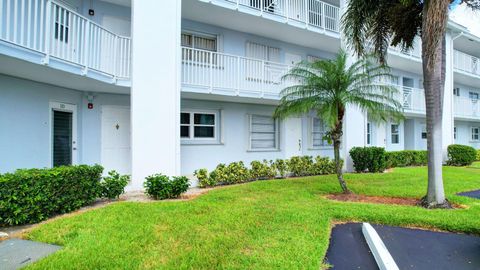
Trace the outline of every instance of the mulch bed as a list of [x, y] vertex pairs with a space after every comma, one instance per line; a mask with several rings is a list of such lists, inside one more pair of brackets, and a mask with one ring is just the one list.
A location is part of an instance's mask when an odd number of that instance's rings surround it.
[[390, 197], [370, 196], [358, 194], [332, 194], [327, 196], [328, 199], [339, 201], [354, 202], [374, 203], [381, 204], [387, 204], [402, 205], [415, 206], [419, 204], [419, 200], [414, 198], [404, 198]]

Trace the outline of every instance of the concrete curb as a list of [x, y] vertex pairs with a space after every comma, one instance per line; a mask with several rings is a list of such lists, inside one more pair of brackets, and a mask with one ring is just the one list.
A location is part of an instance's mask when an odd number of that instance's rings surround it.
[[369, 223], [363, 223], [362, 228], [362, 232], [367, 243], [377, 263], [380, 270], [399, 270], [399, 269], [393, 258], [386, 247], [376, 231]]

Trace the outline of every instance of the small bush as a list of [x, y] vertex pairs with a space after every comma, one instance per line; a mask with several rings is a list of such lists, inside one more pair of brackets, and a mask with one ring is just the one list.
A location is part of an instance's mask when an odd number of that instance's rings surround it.
[[282, 159], [276, 159], [273, 163], [272, 165], [276, 171], [278, 176], [281, 178], [285, 178], [287, 176], [288, 170], [288, 165], [286, 161]]
[[0, 175], [0, 225], [14, 225], [40, 222], [54, 215], [71, 212], [94, 202], [100, 194], [100, 182], [103, 169], [100, 165], [91, 166], [81, 165], [79, 166], [65, 166], [47, 169], [24, 169], [11, 173]]
[[293, 158], [292, 156], [288, 162], [288, 168], [290, 172], [291, 172], [293, 176], [306, 176], [311, 175], [312, 165], [313, 167], [313, 161], [311, 156], [294, 156]]
[[[315, 161], [312, 166], [310, 174], [313, 175], [318, 175], [335, 174], [336, 172], [335, 160], [331, 160], [327, 157], [324, 157], [316, 156]], [[343, 160], [342, 163], [341, 165], [343, 165]]]
[[421, 150], [404, 150], [402, 151], [395, 151], [386, 153], [386, 160], [388, 168], [398, 167], [419, 166], [427, 165], [428, 159], [427, 151]]
[[212, 176], [208, 174], [208, 170], [204, 168], [205, 169], [200, 169], [195, 171], [193, 175], [197, 177], [199, 183], [199, 187], [203, 188], [210, 187], [217, 185], [217, 181], [216, 181], [215, 177], [210, 177]]
[[385, 159], [386, 154], [385, 149], [381, 147], [353, 147], [349, 152], [353, 162], [354, 166], [356, 172], [363, 172], [367, 171], [372, 173], [379, 172], [383, 172], [386, 168], [387, 164], [386, 163], [386, 157]]
[[477, 152], [474, 148], [469, 146], [456, 144], [452, 144], [454, 145], [449, 145], [447, 149], [448, 153], [448, 165], [457, 166], [466, 166], [471, 164], [476, 160]]
[[188, 178], [184, 176], [176, 177], [172, 177], [172, 179], [165, 175], [161, 174], [157, 174], [146, 177], [144, 184], [146, 194], [157, 200], [169, 199], [173, 198], [177, 198], [183, 193], [187, 191], [189, 186], [190, 186]]
[[113, 170], [109, 172], [108, 173], [109, 176], [103, 178], [103, 180], [100, 184], [101, 192], [102, 197], [110, 199], [115, 199], [119, 197], [120, 195], [124, 193], [124, 190], [130, 181], [130, 176], [128, 175], [120, 175], [117, 171]]
[[275, 168], [272, 164], [272, 162], [269, 163], [267, 160], [263, 160], [263, 162], [257, 161], [253, 161], [249, 164], [251, 165], [250, 175], [252, 179], [271, 179], [275, 177], [276, 176], [276, 172]]

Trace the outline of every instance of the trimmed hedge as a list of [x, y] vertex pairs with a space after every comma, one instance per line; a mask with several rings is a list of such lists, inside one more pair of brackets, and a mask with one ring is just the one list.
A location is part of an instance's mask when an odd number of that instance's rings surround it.
[[363, 172], [367, 171], [373, 173], [378, 172], [382, 172], [386, 169], [387, 165], [386, 160], [386, 153], [384, 148], [380, 147], [353, 147], [349, 152], [351, 157], [354, 164], [354, 168], [356, 172]]
[[476, 160], [477, 156], [477, 152], [473, 147], [464, 145], [454, 144], [453, 145], [449, 145], [447, 149], [448, 153], [448, 165], [455, 166], [465, 166], [470, 165]]
[[428, 164], [428, 158], [427, 151], [421, 150], [408, 150], [387, 152], [381, 147], [355, 147], [350, 150], [350, 155], [354, 164], [355, 172], [382, 172], [387, 168], [415, 166], [423, 166]]
[[422, 166], [427, 165], [428, 161], [428, 156], [426, 150], [404, 150], [401, 151], [386, 152], [386, 158], [387, 168], [400, 167], [418, 166]]
[[165, 175], [161, 174], [155, 174], [147, 177], [144, 183], [145, 193], [156, 200], [170, 199], [177, 198], [183, 193], [187, 191], [189, 186], [190, 186], [188, 178], [184, 176], [173, 177], [171, 178]]
[[314, 159], [310, 156], [295, 156], [288, 160], [278, 159], [274, 161], [251, 161], [251, 169], [247, 168], [242, 161], [228, 164], [219, 164], [214, 170], [209, 173], [207, 169], [197, 169], [194, 173], [198, 180], [200, 187], [212, 187], [218, 185], [225, 185], [245, 182], [259, 180], [278, 178], [284, 178], [288, 176], [305, 176], [331, 174], [335, 174], [335, 162], [326, 157], [317, 157]]
[[54, 215], [70, 212], [92, 203], [100, 196], [100, 182], [103, 170], [103, 167], [98, 165], [92, 166], [80, 165], [78, 166], [65, 166], [48, 169], [29, 169], [17, 170], [16, 172], [0, 175], [0, 225], [15, 225], [40, 222]]

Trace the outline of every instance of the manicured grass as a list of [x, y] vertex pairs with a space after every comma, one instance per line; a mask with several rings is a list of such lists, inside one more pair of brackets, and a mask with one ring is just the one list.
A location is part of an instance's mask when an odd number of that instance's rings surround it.
[[[101, 209], [90, 211], [80, 215], [59, 219], [41, 226], [29, 233], [28, 239], [63, 245], [62, 250], [31, 266], [27, 269], [318, 269], [323, 266], [323, 261], [328, 245], [332, 221], [363, 221], [393, 225], [422, 227], [469, 233], [480, 234], [480, 201], [454, 195], [458, 192], [480, 188], [480, 169], [444, 167], [444, 173], [446, 194], [452, 202], [467, 205], [468, 209], [446, 210], [428, 210], [418, 207], [339, 202], [329, 201], [323, 195], [341, 191], [334, 175], [283, 180], [262, 181], [214, 190], [191, 201], [147, 203], [116, 203]], [[413, 168], [396, 168], [394, 172], [381, 174], [350, 174], [346, 176], [349, 187], [357, 193], [382, 196], [400, 196], [421, 198], [426, 192], [426, 167]]]

